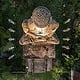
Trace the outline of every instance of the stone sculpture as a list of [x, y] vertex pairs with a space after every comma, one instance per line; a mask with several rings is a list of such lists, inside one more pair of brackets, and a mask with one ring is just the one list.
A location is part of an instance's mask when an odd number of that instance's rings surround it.
[[[27, 58], [28, 66], [28, 72], [32, 72], [34, 71], [36, 73], [44, 72], [46, 71], [50, 71], [52, 68], [52, 59], [55, 58], [55, 45], [58, 44], [59, 44], [59, 40], [55, 32], [58, 28], [59, 27], [59, 23], [56, 22], [52, 17], [50, 12], [47, 8], [43, 6], [38, 6], [40, 7], [35, 8], [32, 13], [32, 15], [30, 19], [26, 19], [22, 22], [22, 26], [24, 34], [23, 35], [19, 41], [20, 45], [23, 45], [23, 55], [25, 58], [26, 60]], [[45, 69], [45, 67], [47, 63], [47, 67]], [[34, 62], [34, 67], [32, 67], [33, 65]], [[33, 68], [35, 69], [32, 69]]]

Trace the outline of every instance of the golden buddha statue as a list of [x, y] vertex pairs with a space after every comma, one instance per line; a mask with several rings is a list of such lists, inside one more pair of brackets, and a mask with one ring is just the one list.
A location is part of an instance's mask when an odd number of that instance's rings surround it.
[[46, 7], [40, 6], [36, 8], [33, 10], [33, 12], [31, 18], [27, 20], [26, 18], [22, 23], [22, 27], [24, 32], [24, 34], [19, 41], [20, 44], [23, 45], [31, 44], [34, 45], [47, 45], [45, 44], [49, 45], [54, 44], [59, 44], [59, 40], [55, 32], [58, 28], [59, 27], [59, 23], [56, 22], [52, 17], [50, 12]]

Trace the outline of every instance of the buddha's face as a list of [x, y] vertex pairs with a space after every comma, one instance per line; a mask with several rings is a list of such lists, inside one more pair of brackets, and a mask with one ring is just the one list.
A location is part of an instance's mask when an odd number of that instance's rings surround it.
[[36, 8], [35, 8], [32, 14], [32, 20], [35, 24], [36, 25], [39, 27], [43, 28], [44, 27], [48, 25], [50, 20], [51, 14], [49, 10], [45, 7], [41, 6], [40, 6]]

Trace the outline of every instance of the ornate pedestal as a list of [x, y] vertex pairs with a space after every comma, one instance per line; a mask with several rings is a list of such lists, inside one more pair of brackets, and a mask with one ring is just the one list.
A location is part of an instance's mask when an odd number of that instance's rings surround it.
[[23, 56], [26, 60], [26, 67], [28, 67], [28, 72], [40, 73], [50, 71], [52, 68], [52, 59], [55, 58], [55, 45], [51, 46], [53, 45], [46, 46], [42, 46], [38, 45], [40, 46], [27, 45], [23, 47]]

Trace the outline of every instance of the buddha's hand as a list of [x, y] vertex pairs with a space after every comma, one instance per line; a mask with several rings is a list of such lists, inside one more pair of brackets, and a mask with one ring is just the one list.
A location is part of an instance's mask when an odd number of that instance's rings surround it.
[[39, 42], [42, 41], [40, 42], [46, 41], [46, 38], [40, 36], [34, 40], [36, 41], [34, 42]]

